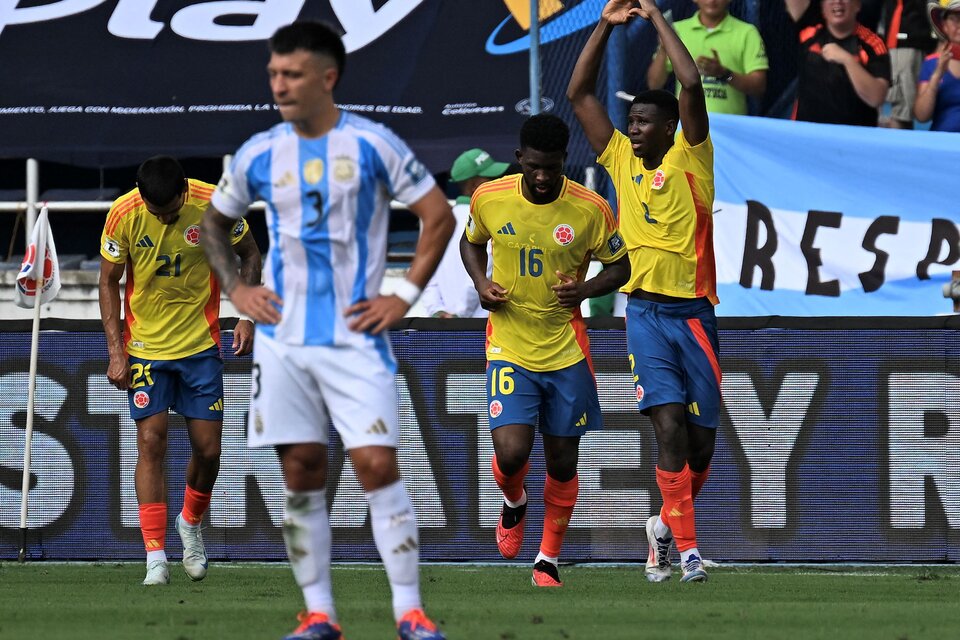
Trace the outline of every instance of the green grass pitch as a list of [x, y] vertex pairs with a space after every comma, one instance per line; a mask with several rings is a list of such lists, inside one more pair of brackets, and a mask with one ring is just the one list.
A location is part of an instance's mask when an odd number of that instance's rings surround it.
[[[452, 640], [651, 639], [864, 639], [914, 640], [960, 638], [960, 568], [951, 566], [883, 567], [714, 567], [706, 584], [646, 583], [640, 566], [562, 566], [563, 589], [538, 590], [531, 587], [529, 566], [426, 565], [422, 569], [422, 590], [427, 610]], [[191, 583], [177, 563], [171, 562], [171, 585], [147, 588], [140, 585], [144, 572], [143, 563], [4, 563], [0, 563], [0, 639], [69, 638], [74, 640], [135, 639], [141, 640], [277, 639], [293, 629], [302, 600], [287, 564], [213, 563], [206, 581]], [[348, 640], [395, 639], [385, 576], [378, 565], [336, 565], [332, 573], [340, 620]]]

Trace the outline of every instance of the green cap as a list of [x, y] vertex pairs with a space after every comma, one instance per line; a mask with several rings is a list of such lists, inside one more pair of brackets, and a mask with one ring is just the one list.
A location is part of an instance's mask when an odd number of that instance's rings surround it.
[[450, 170], [450, 177], [453, 182], [461, 182], [477, 176], [495, 178], [502, 176], [509, 167], [509, 163], [495, 162], [491, 156], [482, 149], [476, 148], [464, 152], [457, 157]]

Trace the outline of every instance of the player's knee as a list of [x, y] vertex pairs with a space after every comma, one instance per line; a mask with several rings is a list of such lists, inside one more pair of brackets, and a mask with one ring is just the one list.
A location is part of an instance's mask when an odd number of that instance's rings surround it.
[[529, 456], [529, 453], [524, 446], [517, 446], [505, 445], [497, 448], [496, 454], [497, 464], [503, 474], [507, 476], [512, 476], [519, 472], [525, 465]]
[[164, 433], [156, 431], [142, 431], [138, 433], [137, 443], [138, 453], [140, 457], [161, 459], [165, 456], [167, 443], [167, 439]]

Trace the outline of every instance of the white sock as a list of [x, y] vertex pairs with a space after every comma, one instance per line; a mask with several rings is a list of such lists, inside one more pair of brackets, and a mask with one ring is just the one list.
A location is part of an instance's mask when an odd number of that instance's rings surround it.
[[654, 527], [654, 535], [658, 538], [662, 540], [667, 540], [672, 538], [672, 532], [668, 526], [659, 515]]
[[396, 621], [410, 610], [422, 607], [419, 588], [419, 567], [418, 534], [416, 518], [411, 501], [402, 481], [402, 479], [390, 485], [365, 494], [369, 506], [371, 523], [374, 538], [391, 586], [394, 614]]
[[558, 566], [559, 561], [559, 557], [554, 557], [546, 556], [543, 552], [539, 552], [534, 562], [534, 564], [542, 560], [544, 560], [556, 566]]
[[702, 559], [696, 546], [687, 550], [680, 552], [682, 565], [686, 564], [692, 556], [696, 556], [697, 558]]
[[504, 496], [504, 501], [506, 505], [512, 508], [516, 508], [525, 505], [527, 502], [527, 494], [524, 488], [521, 499], [515, 502], [511, 501]]
[[282, 530], [288, 556], [296, 581], [301, 588], [308, 612], [324, 612], [336, 623], [336, 616], [333, 600], [330, 574], [331, 534], [325, 489], [305, 492], [286, 492], [285, 517]]
[[148, 567], [153, 561], [158, 561], [167, 562], [167, 557], [164, 550], [160, 550], [152, 551], [147, 552], [146, 559], [146, 563]]

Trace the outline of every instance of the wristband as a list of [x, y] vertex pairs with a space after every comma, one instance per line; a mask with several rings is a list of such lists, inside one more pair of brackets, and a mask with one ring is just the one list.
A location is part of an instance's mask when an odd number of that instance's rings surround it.
[[255, 324], [254, 320], [248, 316], [242, 314], [238, 314], [238, 321], [247, 321], [253, 324]]
[[403, 279], [396, 287], [392, 294], [403, 300], [411, 307], [417, 302], [422, 292], [422, 288], [413, 283], [407, 279]]

